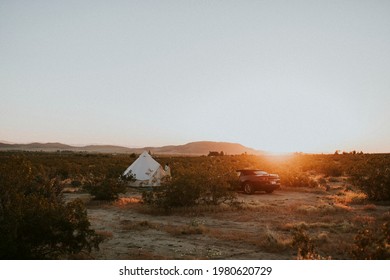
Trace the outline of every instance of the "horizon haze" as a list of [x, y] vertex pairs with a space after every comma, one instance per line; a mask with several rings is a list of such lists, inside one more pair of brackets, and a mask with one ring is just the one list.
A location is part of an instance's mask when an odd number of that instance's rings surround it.
[[204, 140], [209, 141], [239, 143], [250, 148], [276, 153], [300, 152], [311, 153], [333, 153], [337, 150], [371, 153], [390, 153], [390, 32], [390, 1], [379, 0], [369, 1], [277, 1], [118, 1], [15, 1], [5, 0], [0, 2], [0, 112], [0, 139], [12, 143], [57, 142], [72, 145], [100, 144], [133, 147], [176, 145]]

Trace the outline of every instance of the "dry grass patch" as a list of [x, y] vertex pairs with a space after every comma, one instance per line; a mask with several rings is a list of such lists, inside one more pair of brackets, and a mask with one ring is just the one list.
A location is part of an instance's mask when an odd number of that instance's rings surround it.
[[241, 212], [245, 213], [246, 212], [251, 212], [270, 213], [275, 213], [279, 211], [280, 211], [281, 207], [279, 205], [273, 204], [263, 204], [265, 203], [259, 204], [246, 204], [244, 205], [240, 208]]
[[353, 210], [353, 208], [347, 205], [340, 203], [335, 203], [334, 205], [335, 209], [342, 213], [342, 212], [346, 213], [344, 212], [349, 212]]
[[207, 231], [206, 227], [203, 225], [183, 225], [179, 226], [171, 225], [166, 225], [161, 229], [168, 233], [174, 236], [183, 235], [203, 234], [204, 233]]
[[254, 240], [256, 236], [247, 232], [236, 230], [227, 230], [213, 229], [209, 229], [207, 232], [207, 236], [220, 240], [226, 241], [237, 242], [235, 241], [245, 242], [249, 241], [250, 243]]
[[358, 215], [354, 217], [353, 217], [352, 221], [357, 224], [367, 224], [374, 223], [376, 220], [376, 218], [371, 216], [365, 215]]
[[138, 213], [154, 216], [165, 216], [176, 215], [186, 217], [196, 217], [203, 216], [207, 214], [212, 214], [225, 213], [231, 211], [235, 211], [240, 210], [240, 205], [236, 204], [232, 205], [224, 204], [218, 205], [199, 205], [188, 207], [181, 207], [169, 209], [166, 209], [151, 207], [147, 205], [142, 205], [142, 207], [137, 207], [136, 209]]
[[350, 232], [354, 230], [354, 225], [346, 220], [344, 220], [338, 223], [333, 222], [329, 223], [323, 222], [318, 222], [310, 223], [304, 222], [288, 223], [284, 225], [279, 226], [279, 229], [286, 231], [301, 230], [299, 229], [306, 230], [312, 230], [323, 229], [327, 230], [331, 232], [339, 232], [345, 233]]
[[329, 237], [329, 233], [327, 232], [322, 231], [318, 233], [315, 239], [316, 240], [317, 240], [323, 243], [323, 242], [328, 243], [330, 239]]
[[305, 187], [288, 187], [284, 186], [283, 189], [284, 192], [301, 193], [314, 194], [323, 195], [327, 194], [326, 189], [324, 186], [319, 185], [319, 186], [311, 188]]
[[262, 233], [258, 236], [258, 241], [256, 242], [259, 247], [267, 251], [272, 253], [285, 251], [291, 248], [292, 240], [291, 236], [287, 235], [284, 235], [267, 227], [266, 227]]
[[377, 211], [377, 206], [373, 204], [366, 204], [368, 205], [364, 205], [362, 209], [362, 210], [371, 212], [372, 211]]
[[210, 237], [223, 241], [232, 242], [238, 242], [242, 244], [247, 244], [252, 247], [254, 246], [267, 252], [273, 253], [278, 252], [284, 251], [290, 248], [291, 242], [291, 238], [270, 229], [267, 227], [251, 233], [239, 230], [227, 230], [227, 231], [216, 229], [209, 229], [206, 234]]
[[368, 196], [361, 192], [347, 191], [341, 191], [334, 195], [326, 197], [336, 203], [347, 205], [357, 205], [365, 203], [367, 197]]
[[312, 228], [328, 228], [335, 227], [335, 224], [333, 223], [319, 222], [312, 223], [308, 223], [301, 221], [302, 222], [291, 223], [287, 223], [278, 227], [282, 230], [287, 231], [298, 229], [301, 228], [306, 230]]
[[290, 212], [294, 212], [298, 213], [303, 214], [309, 217], [316, 217], [316, 218], [327, 215], [331, 215], [342, 214], [346, 212], [348, 212], [352, 209], [350, 207], [342, 204], [338, 204], [328, 203], [329, 204], [309, 205], [305, 205], [299, 204], [289, 208]]
[[141, 198], [137, 197], [120, 197], [112, 204], [119, 207], [130, 206], [128, 205], [138, 204], [142, 203], [142, 202]]
[[105, 239], [109, 239], [113, 237], [113, 233], [110, 231], [96, 231], [97, 234], [101, 236]]
[[324, 256], [328, 256], [334, 259], [348, 259], [348, 253], [352, 244], [355, 234], [344, 234], [343, 236], [347, 237], [347, 239], [340, 239], [340, 234], [324, 233], [325, 235], [321, 237], [326, 239], [324, 240], [319, 236], [323, 234], [318, 232], [317, 236], [312, 237], [315, 241], [315, 245], [319, 253]]
[[158, 227], [157, 225], [149, 222], [145, 220], [143, 221], [136, 221], [124, 220], [120, 222], [121, 225], [123, 230], [129, 231], [133, 230], [134, 231], [144, 230], [151, 229], [157, 229]]
[[355, 231], [355, 227], [354, 224], [347, 220], [343, 220], [342, 222], [335, 225], [336, 226], [332, 228], [332, 231], [338, 233], [350, 233]]

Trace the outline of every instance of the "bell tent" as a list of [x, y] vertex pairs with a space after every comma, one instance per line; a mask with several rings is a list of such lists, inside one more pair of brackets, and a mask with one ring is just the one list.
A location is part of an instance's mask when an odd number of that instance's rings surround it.
[[164, 170], [160, 164], [150, 156], [148, 152], [144, 151], [128, 168], [124, 171], [123, 176], [127, 176], [134, 175], [135, 181], [128, 184], [131, 186], [136, 186], [140, 187], [145, 186], [159, 186], [162, 180], [166, 175]]

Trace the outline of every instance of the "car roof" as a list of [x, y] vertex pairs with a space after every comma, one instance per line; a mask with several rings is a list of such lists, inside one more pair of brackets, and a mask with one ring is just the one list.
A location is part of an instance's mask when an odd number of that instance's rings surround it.
[[239, 169], [241, 170], [236, 170], [236, 172], [251, 171], [261, 171], [266, 172], [264, 170], [258, 169]]

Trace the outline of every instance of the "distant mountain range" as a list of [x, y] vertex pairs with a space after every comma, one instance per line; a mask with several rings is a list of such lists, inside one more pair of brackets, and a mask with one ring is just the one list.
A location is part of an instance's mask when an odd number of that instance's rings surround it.
[[207, 155], [210, 151], [221, 152], [228, 155], [243, 154], [243, 153], [260, 155], [258, 154], [264, 154], [265, 152], [246, 147], [237, 143], [221, 142], [203, 141], [193, 142], [182, 145], [173, 145], [158, 147], [131, 148], [127, 147], [110, 145], [89, 145], [80, 147], [68, 145], [60, 143], [39, 143], [19, 144], [3, 143], [6, 141], [0, 141], [0, 151], [40, 151], [47, 152], [66, 151], [79, 152], [102, 153], [134, 153], [139, 154], [146, 150], [155, 154], [166, 155]]

